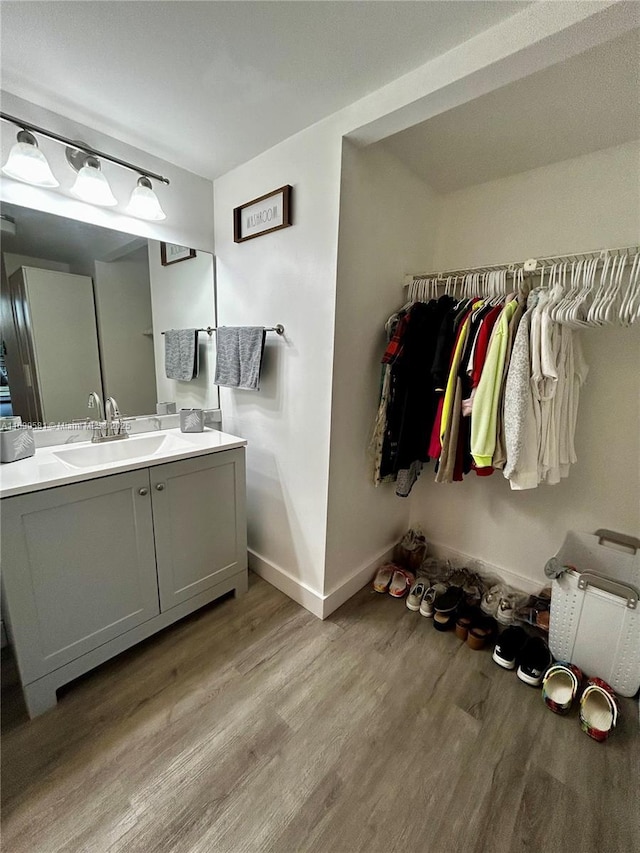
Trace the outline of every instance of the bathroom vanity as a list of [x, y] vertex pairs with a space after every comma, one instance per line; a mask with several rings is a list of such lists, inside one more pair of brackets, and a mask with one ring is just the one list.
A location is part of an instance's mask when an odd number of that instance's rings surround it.
[[215, 430], [189, 435], [174, 429], [141, 434], [111, 445], [80, 443], [38, 449], [32, 458], [1, 467], [0, 480], [2, 527], [1, 553], [4, 607], [29, 714], [32, 718], [55, 705], [57, 688], [227, 592], [242, 593], [247, 590], [247, 572], [244, 440]]

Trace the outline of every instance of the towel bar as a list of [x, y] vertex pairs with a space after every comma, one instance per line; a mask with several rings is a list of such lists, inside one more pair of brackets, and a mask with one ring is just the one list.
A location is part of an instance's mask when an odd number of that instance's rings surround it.
[[[274, 327], [265, 328], [265, 332], [269, 332], [273, 331], [277, 334], [281, 336], [283, 335], [285, 330], [283, 324], [278, 324]], [[201, 332], [205, 332], [211, 337], [212, 333], [217, 331], [217, 328], [209, 326], [205, 328], [200, 328], [195, 331]], [[165, 335], [165, 330], [160, 333]]]

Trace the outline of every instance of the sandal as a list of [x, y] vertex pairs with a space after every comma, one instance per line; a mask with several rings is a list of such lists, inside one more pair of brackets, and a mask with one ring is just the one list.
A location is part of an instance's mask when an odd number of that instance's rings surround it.
[[389, 593], [392, 597], [401, 598], [405, 596], [415, 581], [414, 576], [407, 570], [396, 568], [393, 574], [391, 582], [389, 586]]
[[381, 566], [378, 570], [373, 581], [373, 589], [379, 593], [387, 593], [394, 573], [398, 568], [394, 563], [388, 563]]
[[545, 703], [555, 714], [567, 714], [580, 688], [583, 677], [581, 670], [573, 664], [562, 662], [558, 662], [550, 667], [544, 675], [542, 689], [542, 698]]
[[601, 742], [606, 740], [616, 726], [619, 712], [614, 691], [607, 683], [598, 678], [590, 678], [580, 700], [580, 724], [583, 731], [592, 738]]

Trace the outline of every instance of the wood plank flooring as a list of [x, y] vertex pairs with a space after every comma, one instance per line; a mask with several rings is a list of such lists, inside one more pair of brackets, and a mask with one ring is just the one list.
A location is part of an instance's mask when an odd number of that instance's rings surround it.
[[[489, 651], [473, 652], [450, 634], [436, 633], [430, 620], [409, 612], [402, 602], [364, 590], [323, 623], [263, 581], [252, 576], [249, 594], [208, 607], [74, 683], [61, 697], [57, 708], [29, 723], [14, 685], [5, 684], [3, 699], [2, 772], [2, 850], [6, 853], [249, 853], [455, 853], [629, 853], [640, 850], [640, 743], [637, 702], [623, 700], [623, 720], [611, 740], [599, 745], [580, 732], [576, 710], [564, 719], [544, 708], [539, 692], [493, 664]], [[8, 665], [2, 681], [11, 681]]]

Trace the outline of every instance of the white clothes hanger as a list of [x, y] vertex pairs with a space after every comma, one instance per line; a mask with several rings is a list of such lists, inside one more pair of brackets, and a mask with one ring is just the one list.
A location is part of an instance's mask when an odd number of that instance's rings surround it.
[[622, 303], [620, 310], [620, 322], [622, 326], [630, 326], [634, 321], [634, 316], [636, 305], [636, 299], [638, 302], [638, 308], [640, 308], [640, 253], [636, 253], [633, 259], [626, 291]]
[[580, 260], [571, 262], [570, 277], [570, 283], [568, 288], [565, 287], [565, 291], [562, 298], [555, 307], [552, 314], [554, 320], [560, 323], [569, 325], [569, 318], [568, 313], [579, 291], [580, 274], [584, 265], [584, 261]]
[[595, 285], [596, 274], [598, 262], [598, 258], [593, 258], [586, 261], [582, 270], [582, 279], [581, 288], [569, 313], [569, 318], [574, 328], [588, 327], [588, 313], [593, 295], [593, 289]]
[[589, 325], [599, 325], [598, 313], [600, 304], [607, 289], [609, 277], [611, 276], [612, 272], [615, 273], [616, 259], [611, 257], [608, 253], [605, 253], [598, 286], [594, 293], [593, 299], [587, 313], [586, 320]]
[[632, 312], [630, 322], [630, 324], [640, 319], [640, 261], [639, 259], [635, 272], [635, 295], [631, 310]]
[[610, 325], [615, 324], [619, 317], [619, 313], [621, 305], [620, 298], [627, 260], [627, 255], [622, 255], [619, 259], [618, 267], [615, 278], [609, 291], [600, 313], [600, 318], [603, 324]]

